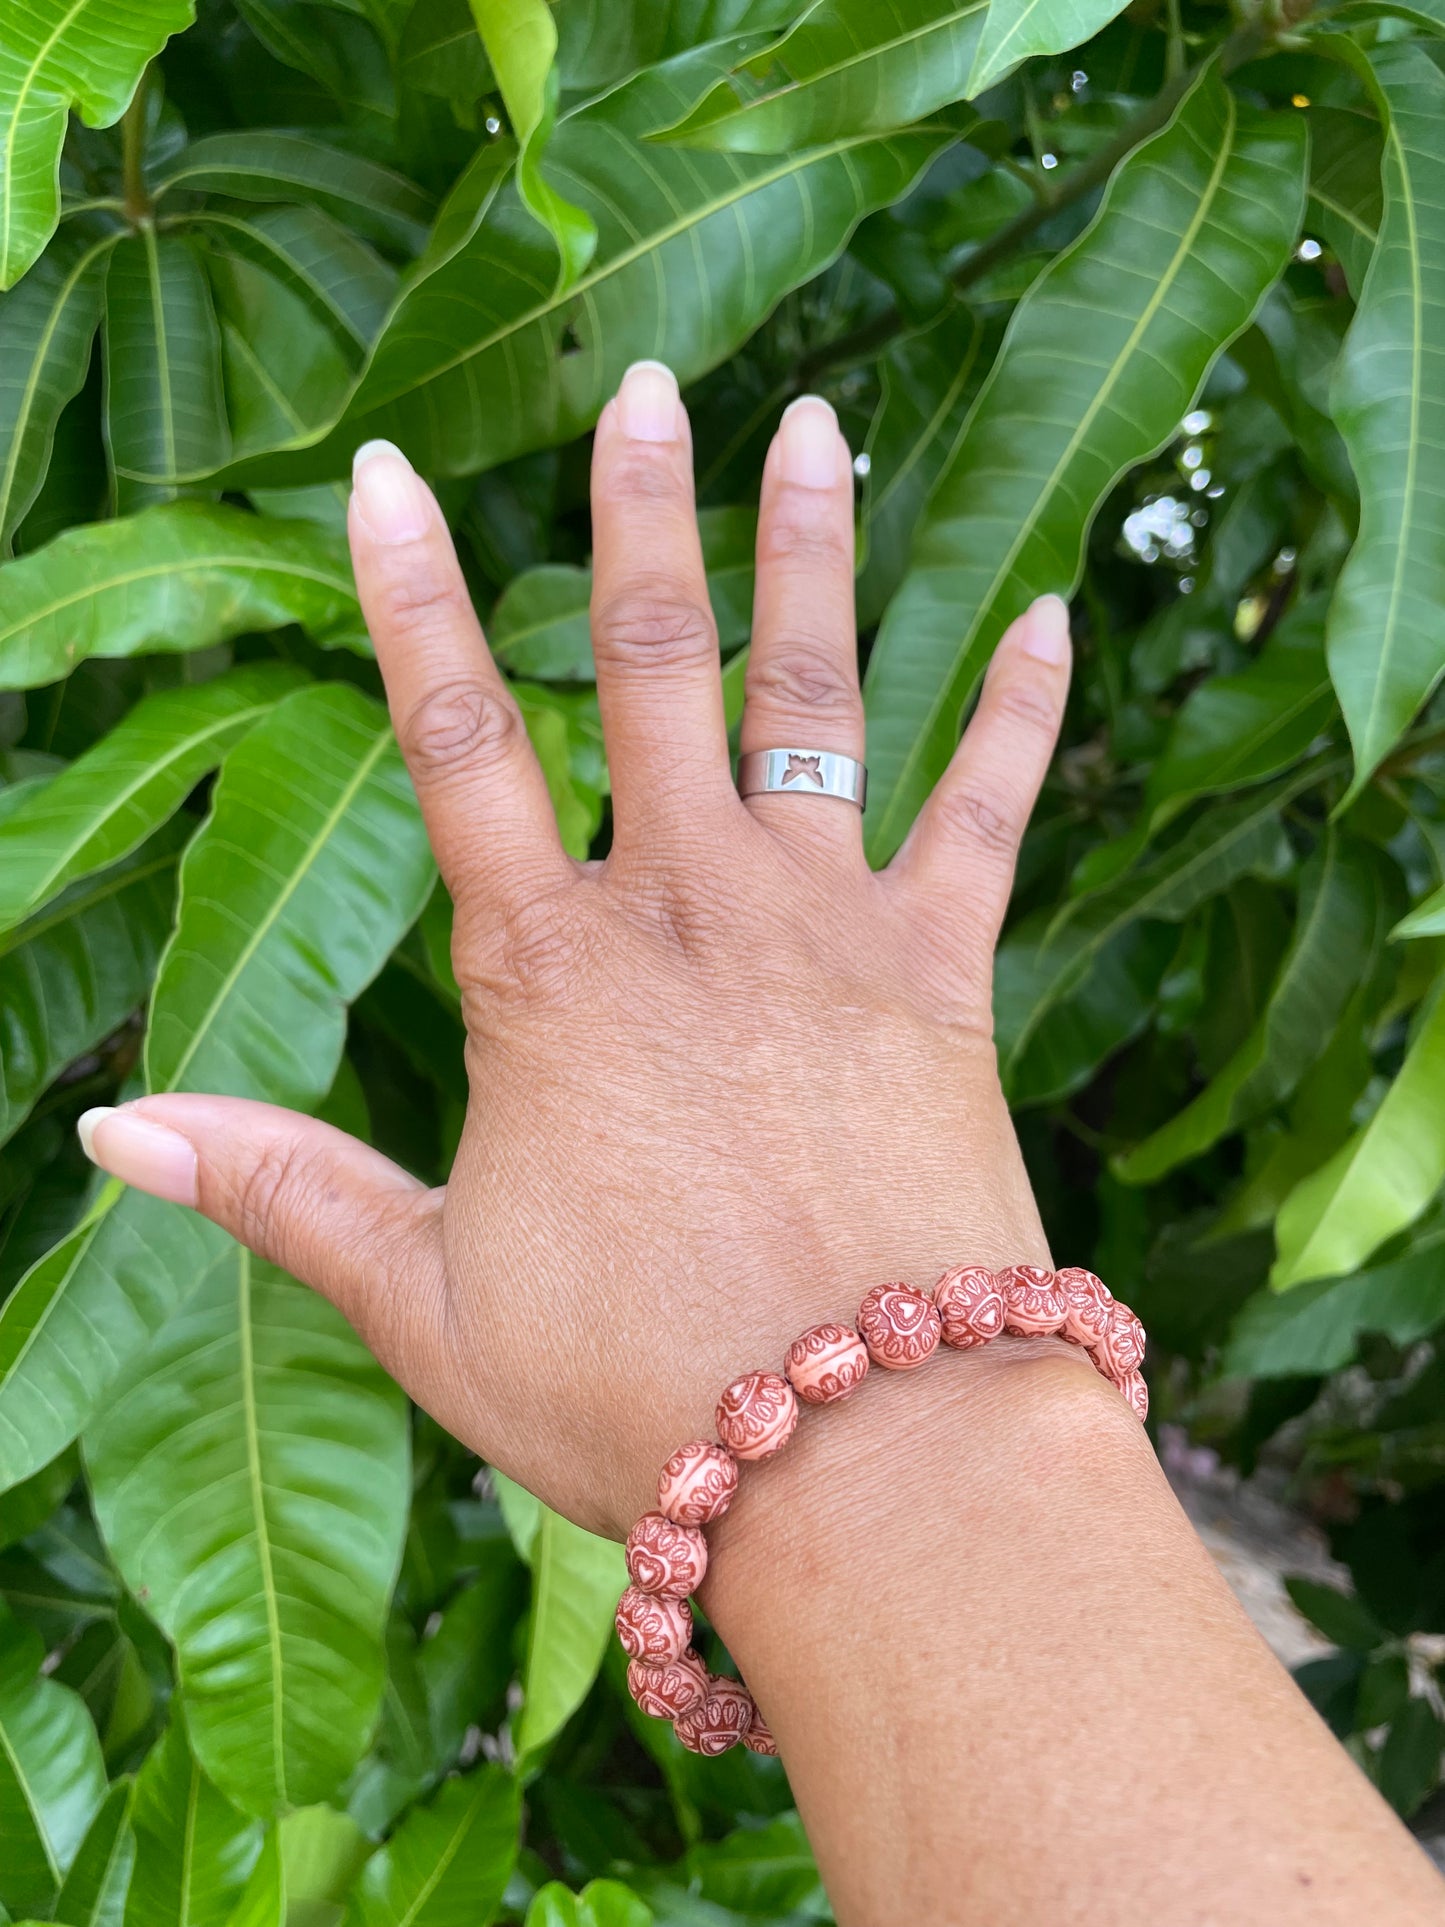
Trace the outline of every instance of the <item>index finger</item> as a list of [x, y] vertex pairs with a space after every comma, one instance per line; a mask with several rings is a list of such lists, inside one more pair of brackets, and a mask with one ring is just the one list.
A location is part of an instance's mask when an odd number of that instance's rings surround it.
[[521, 713], [486, 645], [444, 520], [431, 492], [398, 448], [387, 441], [372, 441], [355, 453], [348, 526], [358, 591], [386, 686], [394, 726], [418, 795], [437, 862], [454, 897], [507, 892], [521, 876], [562, 876], [569, 868], [542, 772], [530, 743]]

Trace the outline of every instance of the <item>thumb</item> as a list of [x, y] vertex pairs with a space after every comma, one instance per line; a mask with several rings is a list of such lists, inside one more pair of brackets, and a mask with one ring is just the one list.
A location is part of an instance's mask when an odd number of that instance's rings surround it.
[[197, 1210], [263, 1257], [330, 1298], [389, 1371], [406, 1383], [440, 1331], [445, 1284], [441, 1234], [442, 1191], [431, 1191], [371, 1147], [314, 1118], [256, 1101], [195, 1094], [173, 1094], [85, 1112], [77, 1127], [85, 1153], [102, 1169], [138, 1189]]

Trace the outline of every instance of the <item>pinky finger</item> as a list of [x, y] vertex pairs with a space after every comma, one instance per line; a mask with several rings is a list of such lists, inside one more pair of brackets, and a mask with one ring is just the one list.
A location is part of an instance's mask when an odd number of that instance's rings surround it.
[[969, 985], [988, 967], [1008, 905], [1021, 841], [1056, 745], [1068, 690], [1071, 655], [1067, 605], [1056, 595], [1040, 597], [1005, 633], [990, 664], [979, 703], [953, 759], [925, 805], [889, 872], [917, 915], [928, 920], [963, 966]]

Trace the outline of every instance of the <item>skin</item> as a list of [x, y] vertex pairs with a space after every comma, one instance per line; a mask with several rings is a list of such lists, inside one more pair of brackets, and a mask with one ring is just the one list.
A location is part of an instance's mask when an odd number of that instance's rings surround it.
[[[788, 794], [739, 800], [730, 776], [717, 653], [695, 523], [689, 427], [670, 375], [643, 363], [601, 415], [594, 450], [594, 651], [614, 794], [614, 847], [602, 864], [567, 858], [518, 712], [485, 647], [436, 503], [395, 452], [362, 451], [350, 520], [356, 575], [400, 740], [457, 913], [453, 956], [468, 1030], [469, 1114], [450, 1184], [436, 1192], [322, 1123], [242, 1100], [180, 1094], [89, 1115], [82, 1132], [96, 1161], [133, 1183], [191, 1205], [334, 1300], [415, 1399], [493, 1463], [584, 1526], [619, 1537], [654, 1501], [657, 1467], [682, 1440], [709, 1436], [719, 1389], [887, 1277], [929, 1286], [950, 1262], [1051, 1262], [999, 1083], [991, 1030], [991, 965], [1020, 839], [1054, 745], [1069, 678], [1066, 611], [1046, 597], [1005, 635], [958, 753], [893, 864], [871, 874], [852, 806]], [[1439, 1920], [1443, 1890], [1425, 1859], [1253, 1633], [1168, 1491], [1143, 1431], [1111, 1388], [1060, 1340], [1010, 1341], [905, 1375], [874, 1372], [857, 1397], [805, 1421], [778, 1459], [747, 1469], [735, 1508], [714, 1530], [705, 1602], [775, 1730], [842, 1927], [913, 1923], [1410, 1922]], [[853, 498], [848, 451], [824, 402], [791, 409], [765, 465], [743, 749], [802, 744], [864, 755], [852, 591]]]

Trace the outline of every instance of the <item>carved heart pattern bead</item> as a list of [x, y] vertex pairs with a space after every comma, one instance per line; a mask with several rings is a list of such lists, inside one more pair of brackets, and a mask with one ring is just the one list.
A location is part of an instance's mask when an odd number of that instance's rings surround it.
[[691, 1751], [709, 1757], [717, 1756], [739, 1743], [749, 1730], [753, 1712], [752, 1697], [739, 1682], [718, 1676], [709, 1676], [707, 1693], [702, 1703], [680, 1717], [674, 1725], [680, 1742]]
[[698, 1528], [678, 1525], [658, 1511], [643, 1515], [634, 1525], [625, 1544], [626, 1563], [633, 1584], [645, 1592], [686, 1599], [700, 1585], [707, 1569], [707, 1542]]
[[1069, 1267], [1055, 1274], [1055, 1286], [1063, 1299], [1065, 1308], [1064, 1335], [1092, 1352], [1096, 1350], [1109, 1326], [1114, 1306], [1112, 1294], [1093, 1273], [1079, 1267]]
[[966, 1349], [987, 1343], [1004, 1330], [1005, 1303], [991, 1272], [982, 1266], [960, 1266], [945, 1273], [932, 1294], [941, 1320], [943, 1342], [955, 1348]]
[[1096, 1356], [1113, 1380], [1122, 1387], [1123, 1380], [1138, 1369], [1143, 1359], [1146, 1340], [1143, 1326], [1132, 1310], [1116, 1301], [1107, 1327], [1096, 1348]]
[[1035, 1336], [1056, 1333], [1063, 1329], [1065, 1322], [1065, 1301], [1055, 1285], [1052, 1272], [1033, 1266], [1015, 1266], [998, 1273], [997, 1283], [1005, 1301], [1005, 1330], [1016, 1335]]
[[842, 1324], [828, 1322], [810, 1328], [789, 1347], [783, 1370], [799, 1397], [808, 1403], [822, 1405], [846, 1396], [861, 1383], [869, 1367], [868, 1351], [858, 1333]]
[[676, 1659], [663, 1661], [631, 1660], [626, 1671], [629, 1692], [640, 1709], [651, 1717], [675, 1719], [702, 1703], [708, 1690], [709, 1675], [699, 1655], [690, 1649]]
[[678, 1449], [665, 1463], [658, 1482], [659, 1510], [670, 1520], [679, 1525], [700, 1526], [713, 1522], [726, 1512], [738, 1487], [738, 1467], [734, 1458], [722, 1446], [710, 1441], [694, 1441]]
[[748, 1750], [767, 1757], [777, 1757], [779, 1750], [775, 1739], [759, 1708], [754, 1702], [749, 1726], [743, 1737], [743, 1743]]
[[620, 1642], [630, 1659], [660, 1661], [680, 1659], [690, 1646], [693, 1627], [692, 1615], [685, 1602], [644, 1592], [633, 1584], [623, 1592], [616, 1611], [615, 1624]]
[[786, 1379], [774, 1372], [759, 1371], [743, 1375], [726, 1388], [715, 1410], [718, 1436], [736, 1458], [747, 1461], [758, 1461], [777, 1451], [790, 1438], [798, 1420], [798, 1405], [792, 1388]]
[[905, 1284], [893, 1283], [876, 1286], [866, 1294], [860, 1306], [857, 1325], [874, 1363], [889, 1370], [912, 1370], [932, 1355], [941, 1340], [941, 1322], [938, 1310], [929, 1297]]
[[1149, 1405], [1148, 1387], [1140, 1371], [1136, 1369], [1127, 1373], [1122, 1380], [1116, 1381], [1118, 1389], [1129, 1404], [1141, 1424], [1147, 1420]]

